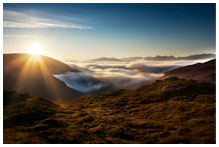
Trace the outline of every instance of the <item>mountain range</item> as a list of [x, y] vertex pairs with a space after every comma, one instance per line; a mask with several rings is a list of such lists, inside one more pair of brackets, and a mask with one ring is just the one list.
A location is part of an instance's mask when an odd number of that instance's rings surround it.
[[122, 62], [123, 60], [115, 58], [101, 57], [103, 58], [98, 58], [91, 61], [99, 61], [102, 62], [100, 61], [109, 62]]
[[216, 55], [214, 54], [194, 54], [196, 55], [192, 55], [183, 57], [167, 56], [162, 56], [158, 55], [154, 57], [133, 57], [117, 58], [110, 58], [106, 57], [98, 58], [91, 61], [96, 61], [113, 62], [119, 62], [130, 61], [128, 62], [140, 60], [155, 61], [175, 61], [180, 60], [178, 61], [183, 60], [194, 60], [211, 59], [216, 58]]
[[147, 57], [143, 58], [146, 60], [153, 61], [168, 61], [183, 60], [195, 60], [210, 59], [214, 58], [217, 56], [214, 54], [195, 54], [197, 55], [192, 55], [184, 57], [180, 57], [168, 56], [159, 56], [159, 55], [155, 57]]

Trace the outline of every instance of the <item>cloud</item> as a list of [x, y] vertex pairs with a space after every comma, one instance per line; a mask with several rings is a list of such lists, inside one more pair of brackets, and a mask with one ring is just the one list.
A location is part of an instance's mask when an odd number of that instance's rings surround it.
[[58, 78], [59, 80], [64, 81], [67, 86], [74, 89], [82, 92], [87, 93], [99, 90], [100, 89], [105, 86], [105, 84], [99, 80], [98, 80], [91, 75], [86, 72], [66, 72], [68, 73], [58, 75], [54, 75], [54, 77]]
[[53, 76], [62, 81], [69, 87], [76, 90], [86, 93], [91, 93], [105, 91], [109, 91], [111, 90], [125, 88], [125, 89], [134, 88], [138, 87], [145, 84], [150, 83], [155, 80], [155, 76], [148, 74], [147, 76], [144, 74], [136, 72], [131, 75], [130, 73], [129, 75], [129, 71], [125, 71], [121, 72], [122, 71], [111, 73], [113, 72], [94, 72], [92, 73], [85, 71], [81, 72], [68, 72], [64, 74], [56, 75]]
[[166, 72], [167, 71], [172, 70], [180, 66], [175, 65], [163, 66], [148, 66], [143, 64], [137, 63], [135, 64], [133, 64], [129, 66], [129, 69], [132, 70], [138, 70], [139, 72], [152, 73], [157, 73], [157, 74]]
[[72, 88], [82, 92], [88, 93], [106, 90], [118, 89], [123, 88], [128, 89], [132, 88], [136, 88], [145, 84], [151, 83], [159, 77], [163, 75], [161, 74], [155, 74], [151, 72], [145, 73], [138, 70], [131, 69], [131, 67], [128, 67], [128, 64], [121, 65], [121, 63], [116, 63], [116, 65], [109, 65], [109, 64], [105, 62], [105, 64], [99, 63], [101, 64], [87, 63], [83, 66], [73, 65], [75, 64], [69, 64], [73, 70], [78, 72], [69, 72], [64, 74], [58, 75], [53, 75], [60, 80], [64, 81], [66, 85]]
[[39, 38], [41, 36], [31, 35], [3, 35], [4, 37], [9, 38]]
[[89, 93], [114, 90], [115, 89], [130, 89], [135, 88], [151, 83], [157, 79], [164, 75], [164, 72], [175, 69], [175, 68], [193, 64], [199, 62], [198, 60], [194, 60], [166, 61], [153, 61], [139, 60], [141, 61], [123, 62], [102, 62], [84, 61], [86, 62], [80, 61], [68, 63], [74, 72], [70, 72], [60, 75], [55, 75], [55, 77], [65, 82], [67, 86], [82, 92]]
[[118, 74], [110, 74], [103, 76], [98, 76], [98, 78], [106, 83], [107, 83], [118, 89], [129, 89], [136, 88], [143, 85], [151, 83], [156, 79], [155, 76], [149, 74], [145, 74], [137, 73], [137, 72], [134, 74], [133, 75], [125, 74], [125, 72]]
[[93, 28], [89, 26], [85, 26], [72, 23], [68, 23], [60, 20], [56, 20], [49, 18], [44, 18], [40, 16], [34, 16], [33, 14], [23, 13], [25, 12], [20, 12], [9, 10], [4, 10], [3, 19], [3, 25], [4, 27], [21, 28], [64, 28], [81, 29], [93, 29]]
[[124, 65], [115, 65], [117, 66], [109, 65], [101, 65], [95, 64], [91, 64], [85, 67], [88, 67], [86, 68], [93, 69], [102, 69], [100, 70], [109, 69], [126, 69], [126, 66]]
[[151, 66], [146, 64], [149, 64], [145, 62], [133, 62], [133, 63], [125, 65], [112, 66], [106, 65], [98, 65], [92, 64], [85, 67], [92, 70], [101, 70], [113, 72], [122, 72], [129, 71], [129, 74], [132, 71], [137, 71], [147, 73], [163, 73], [170, 70], [174, 69], [178, 67], [180, 67], [180, 65], [151, 65]]

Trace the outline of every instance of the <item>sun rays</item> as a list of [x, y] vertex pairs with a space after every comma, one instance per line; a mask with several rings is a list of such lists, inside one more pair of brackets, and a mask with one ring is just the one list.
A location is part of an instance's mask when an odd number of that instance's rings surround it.
[[[40, 91], [35, 91], [37, 88], [34, 87], [34, 85], [30, 85], [30, 83], [38, 83], [37, 85], [41, 87], [40, 89], [47, 92], [48, 93], [50, 97], [59, 96], [60, 96], [59, 91], [59, 89], [55, 86], [56, 84], [52, 76], [52, 74], [48, 68], [47, 65], [48, 64], [44, 62], [44, 56], [39, 55], [27, 54], [25, 57], [24, 55], [22, 60], [26, 62], [21, 63], [23, 64], [23, 65], [19, 73], [19, 75], [16, 83], [17, 91], [19, 92], [23, 92], [24, 90], [29, 91], [33, 93], [36, 93]], [[24, 88], [25, 86], [25, 90]]]

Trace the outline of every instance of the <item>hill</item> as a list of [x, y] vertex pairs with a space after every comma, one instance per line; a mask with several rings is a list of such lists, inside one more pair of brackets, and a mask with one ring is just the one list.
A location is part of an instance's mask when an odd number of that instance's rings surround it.
[[192, 65], [187, 66], [178, 68], [167, 72], [165, 74], [161, 79], [164, 79], [168, 77], [176, 76], [180, 78], [189, 79], [197, 80], [199, 81], [216, 82], [216, 59], [214, 59], [204, 63], [199, 63]]
[[72, 70], [69, 66], [57, 60], [44, 56], [34, 56], [27, 54], [4, 54], [3, 57], [3, 89], [5, 90], [16, 91], [20, 93], [28, 92], [31, 96], [42, 97], [50, 99], [65, 98], [70, 98], [81, 95], [81, 93], [66, 86], [65, 83], [53, 77], [53, 74], [57, 74], [64, 73]]
[[[50, 101], [39, 98], [35, 98], [28, 96], [17, 102], [9, 101], [4, 108], [4, 143], [216, 143], [216, 94], [215, 84], [190, 80], [184, 80], [176, 78], [169, 78], [165, 80], [159, 80], [152, 84], [148, 85], [132, 90], [120, 90], [112, 92], [88, 95], [68, 100], [60, 100]], [[4, 95], [4, 102], [11, 94]], [[16, 95], [12, 93], [12, 97]], [[12, 100], [17, 98], [9, 98]], [[25, 97], [21, 95], [20, 97]]]

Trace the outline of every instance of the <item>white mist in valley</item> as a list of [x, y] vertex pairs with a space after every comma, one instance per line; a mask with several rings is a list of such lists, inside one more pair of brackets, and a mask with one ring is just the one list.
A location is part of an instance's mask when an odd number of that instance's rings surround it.
[[143, 85], [151, 83], [163, 76], [165, 72], [184, 66], [194, 64], [200, 62], [202, 63], [210, 59], [189, 60], [185, 60], [163, 61], [149, 61], [142, 59], [137, 60], [115, 61], [93, 61], [95, 60], [78, 61], [66, 62], [72, 69], [74, 71], [58, 75], [53, 76], [62, 81], [69, 87], [84, 93], [91, 93], [95, 92], [108, 91], [118, 89], [130, 89], [139, 87]]

